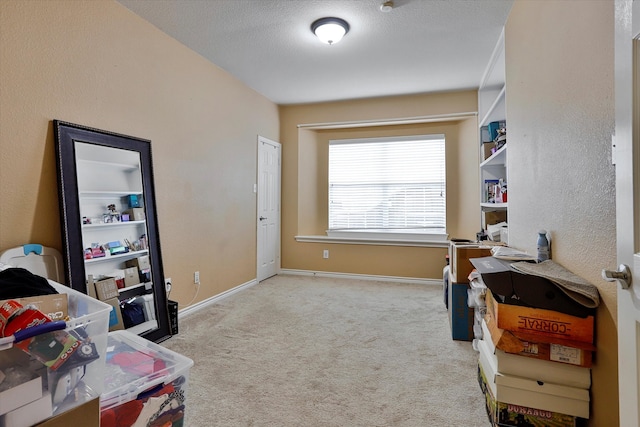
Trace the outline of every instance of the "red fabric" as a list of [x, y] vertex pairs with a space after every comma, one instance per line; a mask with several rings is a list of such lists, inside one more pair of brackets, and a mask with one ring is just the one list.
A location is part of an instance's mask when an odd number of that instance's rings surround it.
[[108, 410], [101, 411], [100, 418], [100, 426], [103, 427], [117, 427], [115, 410], [111, 409], [106, 409]]
[[135, 423], [143, 407], [143, 402], [138, 400], [134, 400], [122, 404], [118, 406], [101, 412], [101, 420], [100, 427], [130, 427]]
[[176, 390], [175, 389], [172, 383], [166, 385], [165, 386], [156, 392], [151, 396], [156, 397], [163, 395], [164, 394], [169, 394]]
[[165, 369], [166, 365], [164, 361], [140, 352], [124, 352], [113, 355], [112, 362], [120, 366], [125, 372], [129, 372], [140, 376], [141, 377], [148, 376]]
[[138, 400], [132, 400], [134, 401], [127, 402], [122, 405], [118, 407], [117, 414], [117, 427], [128, 427], [133, 425], [136, 421], [143, 407], [143, 402]]

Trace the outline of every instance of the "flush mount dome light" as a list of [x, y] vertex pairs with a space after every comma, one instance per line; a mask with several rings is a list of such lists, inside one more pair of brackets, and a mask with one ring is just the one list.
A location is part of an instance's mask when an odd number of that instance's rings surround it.
[[312, 32], [323, 42], [330, 45], [334, 44], [340, 41], [345, 34], [349, 31], [349, 24], [343, 19], [332, 17], [327, 17], [319, 19], [312, 23], [311, 28]]

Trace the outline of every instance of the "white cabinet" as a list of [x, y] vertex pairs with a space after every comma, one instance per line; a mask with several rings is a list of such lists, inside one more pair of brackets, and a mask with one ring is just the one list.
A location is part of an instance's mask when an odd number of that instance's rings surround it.
[[502, 137], [499, 145], [493, 141], [497, 136], [496, 129], [506, 130], [506, 109], [505, 96], [506, 92], [505, 75], [504, 31], [503, 31], [494, 50], [484, 74], [478, 92], [478, 99], [480, 158], [479, 172], [480, 176], [480, 194], [482, 217], [482, 228], [486, 231], [487, 223], [495, 223], [506, 219], [508, 204], [507, 173], [507, 151], [506, 136]]

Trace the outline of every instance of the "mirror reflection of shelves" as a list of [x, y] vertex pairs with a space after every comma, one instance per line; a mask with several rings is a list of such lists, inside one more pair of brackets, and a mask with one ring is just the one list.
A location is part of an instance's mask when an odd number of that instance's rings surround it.
[[[135, 162], [128, 164], [122, 163], [112, 162], [101, 160], [90, 160], [86, 159], [78, 158], [78, 167], [97, 168], [107, 168], [112, 169], [119, 170], [123, 172], [133, 172], [139, 170], [139, 164]], [[87, 150], [86, 155], [91, 155]]]
[[136, 251], [113, 255], [109, 255], [102, 257], [87, 259], [85, 260], [85, 264], [102, 263], [115, 261], [120, 262], [126, 261], [132, 259], [137, 258], [142, 255], [147, 255], [149, 250], [142, 250], [140, 251]]
[[129, 291], [140, 290], [140, 288], [144, 288], [146, 290], [151, 290], [151, 288], [153, 284], [152, 282], [143, 282], [138, 284], [137, 284], [118, 289], [118, 293], [121, 295], [126, 295]]
[[105, 199], [117, 197], [124, 197], [130, 195], [136, 195], [141, 196], [143, 192], [135, 191], [119, 191], [115, 190], [113, 191], [91, 190], [79, 190], [79, 196], [86, 199], [90, 198], [101, 199]]
[[83, 224], [82, 227], [84, 229], [99, 228], [110, 228], [125, 227], [133, 225], [145, 224], [147, 222], [144, 220], [140, 220], [136, 221], [129, 221], [123, 222], [123, 221], [111, 223], [86, 224]]
[[[82, 237], [85, 258], [84, 262], [87, 285], [95, 287], [96, 298], [112, 299], [112, 303], [120, 306], [124, 326], [133, 333], [142, 334], [158, 327], [155, 312], [155, 303], [147, 245], [147, 222], [143, 212], [142, 172], [140, 166], [140, 157], [138, 153], [76, 142], [76, 152]], [[139, 309], [131, 304], [139, 304]]]

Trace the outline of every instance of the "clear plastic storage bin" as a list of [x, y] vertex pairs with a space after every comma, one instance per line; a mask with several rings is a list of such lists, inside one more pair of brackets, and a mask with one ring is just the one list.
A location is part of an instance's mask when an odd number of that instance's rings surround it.
[[[54, 281], [47, 280], [60, 294], [68, 294], [68, 318], [64, 329], [39, 334], [31, 339], [27, 350], [17, 349], [18, 344], [14, 344], [14, 335], [0, 339], [0, 360], [7, 371], [19, 366], [29, 366], [27, 370], [39, 377], [42, 385], [42, 395], [51, 399], [51, 405], [46, 405], [40, 400], [41, 408], [48, 407], [49, 416], [60, 414], [100, 396], [103, 390], [109, 318], [111, 306]], [[61, 346], [59, 342], [61, 336], [73, 336], [77, 345], [69, 348], [62, 347], [66, 352], [57, 359], [58, 365], [48, 366], [39, 361], [38, 355], [48, 351], [53, 354]], [[4, 425], [12, 414], [8, 412], [0, 415], [0, 425]]]
[[185, 421], [186, 405], [186, 398], [189, 370], [194, 362], [188, 358], [125, 330], [120, 330], [108, 333], [107, 360], [104, 381], [104, 389], [101, 399], [101, 427], [126, 427], [142, 425], [151, 427], [162, 426], [188, 426]]

